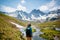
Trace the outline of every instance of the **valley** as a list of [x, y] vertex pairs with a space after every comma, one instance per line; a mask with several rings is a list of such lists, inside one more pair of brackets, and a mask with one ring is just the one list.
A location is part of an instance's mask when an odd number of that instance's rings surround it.
[[[49, 18], [47, 22], [47, 19], [45, 22], [35, 21], [36, 22], [32, 21], [22, 20], [15, 17], [9, 16], [6, 14], [3, 13], [5, 12], [0, 12], [0, 35], [1, 33], [0, 37], [1, 35], [0, 39], [3, 40], [26, 40], [26, 35], [25, 30], [27, 26], [27, 25], [29, 21], [32, 25], [32, 27], [33, 35], [32, 40], [54, 40], [54, 36], [58, 36], [58, 38], [60, 38], [59, 34], [60, 36], [60, 29], [57, 28], [60, 28], [60, 20], [58, 16], [58, 19], [54, 20], [55, 19], [49, 20]], [[53, 21], [52, 22], [52, 20], [53, 20]], [[12, 35], [11, 36], [11, 34], [12, 34]], [[36, 36], [36, 34], [37, 34], [37, 35]]]

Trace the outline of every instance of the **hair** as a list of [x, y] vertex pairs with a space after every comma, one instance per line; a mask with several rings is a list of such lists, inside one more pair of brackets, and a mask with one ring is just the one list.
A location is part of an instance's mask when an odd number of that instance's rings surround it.
[[55, 37], [55, 35], [52, 36]]
[[30, 24], [29, 23], [27, 27], [30, 27], [32, 25]]

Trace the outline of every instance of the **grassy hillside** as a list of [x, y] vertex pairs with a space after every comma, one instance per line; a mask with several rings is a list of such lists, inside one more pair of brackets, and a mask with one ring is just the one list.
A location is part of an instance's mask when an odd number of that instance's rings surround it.
[[15, 18], [5, 15], [4, 16], [2, 12], [0, 12], [0, 18], [1, 18], [6, 21], [9, 22], [14, 22], [23, 26], [26, 26], [27, 23], [22, 21], [23, 20], [18, 20]]
[[54, 36], [57, 36], [60, 40], [60, 31], [55, 29], [55, 28], [59, 27], [57, 28], [60, 28], [60, 20], [55, 20], [57, 21], [52, 21], [39, 24], [39, 28], [40, 27], [42, 32], [44, 33], [40, 35], [42, 37], [48, 40], [54, 40]]
[[37, 25], [41, 28], [50, 27], [59, 27], [60, 29], [60, 20], [54, 20], [56, 21], [51, 21], [39, 24]]
[[39, 36], [48, 40], [54, 40], [55, 35], [56, 36], [60, 39], [60, 31], [48, 29], [42, 29], [41, 31], [44, 33]]
[[20, 37], [22, 37], [21, 33], [17, 27], [16, 29], [16, 26], [11, 24], [10, 21], [17, 23], [21, 25], [25, 26], [25, 24], [23, 22], [11, 17], [6, 15], [2, 14], [2, 12], [0, 12], [0, 40], [22, 40], [22, 38]]

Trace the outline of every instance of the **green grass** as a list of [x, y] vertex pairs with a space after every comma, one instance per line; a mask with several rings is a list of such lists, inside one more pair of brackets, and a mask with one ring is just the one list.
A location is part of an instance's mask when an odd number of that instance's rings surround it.
[[60, 29], [60, 20], [55, 20], [57, 21], [51, 21], [43, 23], [38, 24], [38, 25], [40, 28], [51, 27], [59, 27]]
[[60, 31], [48, 29], [42, 29], [41, 31], [45, 34], [42, 34], [39, 36], [48, 40], [54, 40], [54, 35], [57, 36], [59, 36], [60, 39]]
[[0, 11], [0, 18], [2, 18], [4, 20], [10, 22], [8, 21], [14, 22], [23, 26], [26, 26], [27, 23], [22, 21], [23, 20], [18, 20], [15, 18], [5, 15], [3, 15]]
[[16, 19], [12, 17], [2, 14], [2, 12], [0, 12], [0, 40], [22, 40], [22, 38], [20, 37], [22, 37], [21, 33], [18, 28], [14, 25], [9, 22], [11, 21], [21, 25], [25, 26], [26, 24], [23, 23], [23, 22]]
[[32, 29], [32, 32], [36, 32], [36, 29]]
[[54, 40], [54, 36], [59, 36], [60, 39], [60, 31], [54, 29], [58, 27], [59, 29], [60, 27], [60, 20], [55, 20], [57, 21], [51, 21], [39, 24], [38, 25], [43, 33], [44, 34], [42, 34], [39, 36], [48, 40]]

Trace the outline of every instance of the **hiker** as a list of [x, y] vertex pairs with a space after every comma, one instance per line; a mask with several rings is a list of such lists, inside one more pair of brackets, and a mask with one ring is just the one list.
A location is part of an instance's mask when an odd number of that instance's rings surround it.
[[32, 40], [32, 31], [31, 24], [29, 23], [26, 29], [26, 34], [27, 40]]

